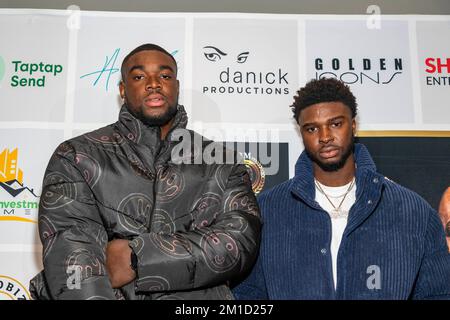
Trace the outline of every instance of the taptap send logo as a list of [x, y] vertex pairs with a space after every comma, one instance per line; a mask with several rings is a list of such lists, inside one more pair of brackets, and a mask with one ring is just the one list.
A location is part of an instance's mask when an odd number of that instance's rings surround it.
[[0, 300], [31, 300], [30, 294], [26, 288], [21, 282], [14, 278], [4, 275], [0, 275]]
[[[10, 79], [9, 85], [14, 88], [19, 87], [45, 87], [51, 78], [58, 77], [63, 71], [63, 66], [59, 64], [54, 64], [42, 62], [34, 62], [18, 60], [10, 60], [12, 73], [9, 79]], [[5, 61], [0, 55], [0, 82], [5, 75], [6, 69]]]
[[204, 79], [202, 86], [202, 93], [213, 95], [219, 94], [238, 95], [289, 95], [289, 73], [285, 71], [280, 67], [273, 67], [269, 70], [263, 70], [255, 63], [251, 64], [252, 58], [258, 54], [247, 50], [239, 50], [233, 53], [213, 45], [207, 45], [202, 48], [205, 63], [210, 65], [210, 72], [206, 73]]
[[25, 185], [23, 181], [23, 172], [19, 167], [18, 157], [19, 153], [18, 147], [12, 150], [4, 149], [0, 154], [0, 221], [15, 221], [36, 223], [35, 217], [38, 207], [38, 198], [34, 192], [34, 190]]

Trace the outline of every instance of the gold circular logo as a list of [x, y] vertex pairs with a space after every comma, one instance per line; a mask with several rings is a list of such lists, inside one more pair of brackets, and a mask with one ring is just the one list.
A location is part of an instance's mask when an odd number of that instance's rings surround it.
[[260, 163], [256, 159], [252, 158], [248, 158], [244, 160], [244, 163], [247, 167], [252, 183], [252, 188], [254, 193], [257, 194], [263, 189], [265, 182], [265, 173], [264, 169]]
[[31, 297], [28, 291], [23, 284], [19, 281], [11, 277], [3, 275], [0, 275], [0, 300], [31, 300]]

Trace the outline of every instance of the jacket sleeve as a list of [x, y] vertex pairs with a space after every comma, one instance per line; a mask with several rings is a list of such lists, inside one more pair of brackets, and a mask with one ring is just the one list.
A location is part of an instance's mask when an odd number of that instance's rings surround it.
[[450, 254], [447, 248], [444, 231], [437, 212], [430, 208], [429, 220], [425, 237], [424, 249], [425, 251], [417, 279], [414, 291], [412, 295], [412, 299], [450, 299]]
[[230, 281], [248, 271], [253, 265], [258, 252], [261, 225], [259, 215], [259, 209], [254, 195], [252, 191], [249, 177], [245, 165], [234, 165], [229, 175], [222, 200], [222, 211], [218, 214], [215, 220], [208, 225], [190, 229], [186, 232], [176, 232], [171, 234], [150, 232], [139, 236], [129, 243], [138, 258], [136, 291], [146, 291], [154, 292], [159, 291], [188, 290], [203, 287], [210, 287]]
[[261, 256], [259, 256], [254, 267], [251, 272], [245, 280], [235, 287], [232, 291], [235, 298], [239, 300], [268, 300], [268, 297], [265, 280], [263, 267], [262, 266]]
[[105, 269], [105, 250], [107, 242], [107, 235], [102, 223], [93, 194], [83, 175], [76, 167], [76, 154], [66, 142], [58, 148], [51, 158], [45, 174], [39, 208], [39, 233], [43, 248], [43, 260], [45, 276], [50, 293], [51, 299], [116, 299]]
[[[264, 231], [266, 229], [262, 228], [261, 244], [258, 257], [256, 261], [255, 265], [251, 271], [238, 285], [233, 288], [232, 292], [235, 298], [239, 300], [269, 300], [266, 284], [264, 271], [262, 257], [264, 253], [264, 244], [265, 240]], [[258, 200], [261, 212], [261, 217], [265, 222], [265, 200], [266, 198], [264, 194], [259, 195]]]

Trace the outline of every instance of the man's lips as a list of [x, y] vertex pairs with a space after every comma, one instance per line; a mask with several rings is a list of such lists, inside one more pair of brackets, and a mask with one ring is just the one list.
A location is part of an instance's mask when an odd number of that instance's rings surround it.
[[164, 105], [166, 100], [164, 96], [160, 94], [152, 94], [145, 98], [144, 101], [145, 106], [150, 107], [160, 107]]
[[331, 158], [332, 158], [338, 155], [339, 151], [339, 149], [335, 147], [325, 147], [321, 149], [320, 149], [319, 153], [321, 157], [326, 159]]

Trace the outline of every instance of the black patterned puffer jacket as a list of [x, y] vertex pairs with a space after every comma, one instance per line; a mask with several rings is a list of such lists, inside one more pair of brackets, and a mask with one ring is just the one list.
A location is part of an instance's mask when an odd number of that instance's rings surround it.
[[[118, 122], [62, 143], [53, 154], [45, 174], [39, 209], [39, 233], [43, 246], [43, 260], [44, 270], [30, 281], [30, 290], [34, 299], [233, 299], [228, 283], [239, 279], [252, 268], [258, 252], [261, 224], [258, 207], [245, 166], [241, 164], [207, 164], [198, 157], [212, 141], [192, 145], [191, 154], [183, 154], [184, 159], [197, 157], [194, 164], [174, 163], [171, 154], [179, 141], [172, 138], [175, 131], [186, 130], [187, 116], [183, 107], [179, 105], [172, 128], [165, 140], [161, 141], [159, 128], [146, 126], [128, 112], [126, 106], [122, 107]], [[120, 289], [112, 289], [105, 267], [105, 251], [107, 242], [117, 238], [128, 239], [138, 259], [137, 279]], [[186, 131], [193, 137], [200, 137], [192, 131]]]

